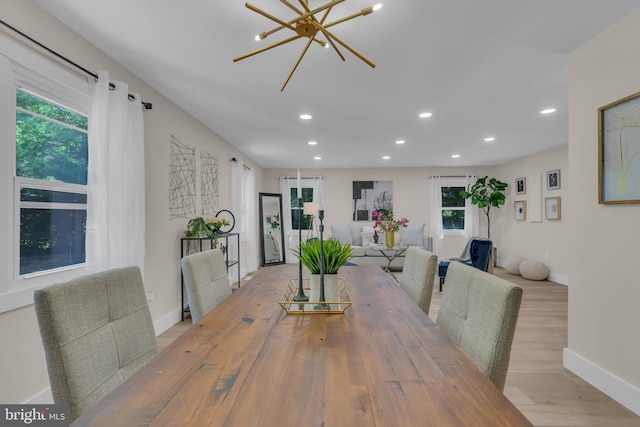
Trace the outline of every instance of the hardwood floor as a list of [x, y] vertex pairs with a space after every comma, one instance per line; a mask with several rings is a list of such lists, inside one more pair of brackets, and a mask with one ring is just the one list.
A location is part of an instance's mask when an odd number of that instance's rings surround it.
[[[523, 287], [524, 293], [512, 351], [508, 375], [504, 393], [535, 426], [591, 427], [610, 426], [615, 427], [640, 426], [640, 417], [622, 406], [562, 366], [562, 352], [567, 343], [567, 309], [568, 287], [547, 281], [531, 281], [507, 273], [498, 267], [493, 273]], [[158, 337], [158, 345], [162, 349], [191, 326], [191, 318], [187, 318]], [[429, 316], [435, 320], [437, 316], [441, 295], [435, 285]], [[250, 276], [243, 280], [250, 280]]]

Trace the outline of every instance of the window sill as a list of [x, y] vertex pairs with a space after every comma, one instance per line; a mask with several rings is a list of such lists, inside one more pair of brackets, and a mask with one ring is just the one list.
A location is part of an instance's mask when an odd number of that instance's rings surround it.
[[35, 286], [35, 287], [23, 289], [15, 291], [0, 295], [0, 313], [6, 312], [30, 305], [34, 303], [33, 296], [34, 291], [42, 286]]

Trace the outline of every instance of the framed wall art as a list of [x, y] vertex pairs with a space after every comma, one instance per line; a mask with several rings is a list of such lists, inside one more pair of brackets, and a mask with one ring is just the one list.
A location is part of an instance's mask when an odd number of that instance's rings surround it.
[[522, 195], [526, 194], [526, 178], [522, 177], [516, 179], [516, 187], [515, 185], [516, 191], [516, 195]]
[[352, 202], [353, 216], [353, 221], [372, 221], [372, 212], [389, 212], [393, 210], [393, 181], [353, 181], [353, 198]]
[[515, 201], [514, 204], [515, 216], [515, 220], [520, 221], [525, 221], [526, 219], [526, 201]]
[[556, 170], [552, 170], [547, 172], [546, 174], [547, 180], [547, 190], [555, 190], [560, 188], [560, 171], [561, 170], [557, 169]]
[[548, 220], [561, 220], [561, 198], [558, 196], [555, 197], [549, 197], [545, 198], [545, 218]]
[[640, 203], [640, 92], [632, 95], [602, 107], [598, 111], [599, 146], [598, 161], [598, 191], [600, 204], [629, 203]]

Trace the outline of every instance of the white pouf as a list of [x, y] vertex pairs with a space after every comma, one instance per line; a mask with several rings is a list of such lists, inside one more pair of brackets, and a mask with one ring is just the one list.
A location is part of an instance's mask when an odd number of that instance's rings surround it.
[[548, 267], [544, 264], [538, 261], [532, 260], [526, 260], [521, 262], [519, 267], [520, 273], [523, 278], [530, 280], [544, 280], [548, 277], [549, 273]]
[[518, 255], [510, 255], [505, 261], [504, 265], [504, 269], [510, 274], [516, 275], [520, 275], [520, 264], [527, 259]]

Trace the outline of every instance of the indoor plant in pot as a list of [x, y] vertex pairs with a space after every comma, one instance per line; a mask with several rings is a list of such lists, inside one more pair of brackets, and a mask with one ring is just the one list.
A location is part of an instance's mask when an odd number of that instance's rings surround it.
[[[323, 241], [323, 252], [324, 270], [325, 302], [339, 301], [338, 279], [337, 274], [340, 268], [351, 259], [351, 243], [342, 243], [333, 237]], [[292, 249], [292, 252], [311, 273], [311, 294], [309, 297], [309, 302], [320, 302], [320, 239], [311, 239], [300, 243], [299, 249]]]

